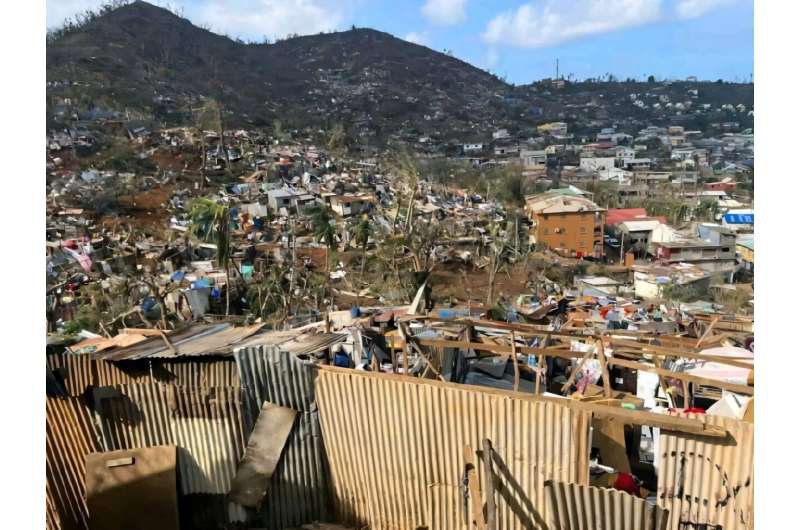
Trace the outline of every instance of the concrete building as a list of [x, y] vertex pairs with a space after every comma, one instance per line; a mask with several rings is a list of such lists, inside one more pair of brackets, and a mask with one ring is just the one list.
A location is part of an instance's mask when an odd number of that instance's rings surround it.
[[529, 236], [530, 243], [542, 245], [566, 255], [580, 257], [584, 256], [603, 257], [603, 229], [605, 221], [605, 211], [587, 198], [570, 193], [565, 190], [556, 190], [543, 194], [527, 197], [525, 209], [532, 222], [532, 226]]

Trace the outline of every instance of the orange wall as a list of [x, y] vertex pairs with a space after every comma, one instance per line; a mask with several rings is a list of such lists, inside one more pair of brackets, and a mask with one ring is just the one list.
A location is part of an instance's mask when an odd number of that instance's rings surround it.
[[[573, 212], [561, 214], [535, 214], [536, 225], [534, 229], [537, 243], [546, 245], [551, 248], [565, 248], [572, 252], [580, 252], [584, 255], [591, 255], [595, 250], [594, 241], [600, 241], [599, 252], [603, 252], [603, 228], [605, 220], [605, 211], [599, 212]], [[599, 229], [596, 233], [595, 228]]]

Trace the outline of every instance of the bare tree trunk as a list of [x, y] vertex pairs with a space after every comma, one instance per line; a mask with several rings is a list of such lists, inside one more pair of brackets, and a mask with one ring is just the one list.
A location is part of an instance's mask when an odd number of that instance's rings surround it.
[[230, 281], [229, 268], [230, 267], [226, 266], [225, 275], [226, 273], [226, 316], [229, 316], [230, 312], [230, 292], [231, 288]]

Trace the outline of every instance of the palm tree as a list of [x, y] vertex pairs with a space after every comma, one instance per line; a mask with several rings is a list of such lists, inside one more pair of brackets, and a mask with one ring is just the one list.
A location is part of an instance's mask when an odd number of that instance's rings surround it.
[[315, 237], [326, 246], [325, 286], [326, 296], [328, 290], [330, 274], [330, 259], [329, 252], [337, 247], [335, 222], [327, 205], [323, 204], [319, 204], [306, 209], [306, 213], [309, 217], [311, 222], [312, 231]]
[[205, 241], [214, 241], [217, 247], [217, 263], [219, 267], [224, 269], [226, 277], [226, 316], [230, 310], [230, 285], [229, 268], [231, 257], [231, 237], [230, 233], [232, 224], [229, 205], [218, 204], [207, 198], [198, 198], [191, 203], [189, 215], [191, 223], [190, 230], [196, 237]]
[[368, 240], [372, 233], [372, 226], [367, 215], [364, 215], [360, 221], [353, 227], [352, 232], [353, 238], [356, 244], [362, 248], [362, 258], [360, 275], [363, 279], [363, 275], [366, 261]]

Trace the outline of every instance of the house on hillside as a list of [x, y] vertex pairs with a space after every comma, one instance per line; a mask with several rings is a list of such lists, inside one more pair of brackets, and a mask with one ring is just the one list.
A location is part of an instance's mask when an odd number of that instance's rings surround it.
[[605, 221], [605, 211], [590, 200], [579, 195], [565, 193], [561, 190], [552, 190], [546, 193], [527, 197], [525, 209], [532, 223], [529, 235], [529, 243], [542, 245], [566, 255], [579, 257], [586, 256], [603, 257], [603, 228]]

